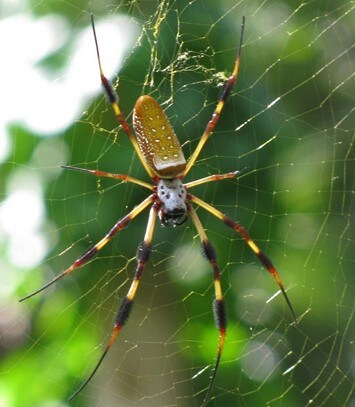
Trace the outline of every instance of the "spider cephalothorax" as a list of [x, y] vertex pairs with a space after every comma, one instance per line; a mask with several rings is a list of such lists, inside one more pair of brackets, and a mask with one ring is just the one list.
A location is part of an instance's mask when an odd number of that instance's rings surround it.
[[295, 321], [296, 317], [276, 269], [266, 255], [258, 247], [244, 228], [211, 205], [187, 192], [189, 188], [209, 182], [233, 178], [237, 175], [236, 171], [223, 174], [217, 174], [183, 184], [182, 180], [190, 170], [216, 125], [228, 96], [238, 74], [245, 19], [243, 19], [241, 36], [237, 56], [232, 74], [227, 81], [213, 113], [197, 146], [187, 163], [179, 142], [168, 119], [159, 103], [152, 96], [144, 95], [136, 101], [133, 118], [134, 133], [121, 112], [115, 90], [104, 74], [101, 65], [93, 17], [92, 24], [98, 58], [101, 80], [116, 117], [129, 138], [140, 160], [154, 184], [137, 179], [125, 174], [117, 174], [69, 166], [63, 166], [67, 169], [89, 173], [99, 177], [106, 177], [133, 183], [150, 190], [151, 194], [122, 218], [118, 220], [108, 233], [97, 243], [76, 260], [71, 266], [45, 285], [22, 299], [26, 299], [40, 292], [61, 278], [87, 263], [120, 231], [144, 210], [150, 206], [150, 212], [143, 242], [139, 246], [136, 257], [137, 263], [136, 270], [128, 292], [122, 300], [114, 322], [114, 327], [109, 342], [91, 374], [71, 396], [69, 400], [76, 396], [89, 382], [101, 364], [129, 316], [145, 265], [148, 260], [157, 217], [159, 215], [162, 225], [173, 226], [181, 225], [190, 217], [201, 240], [203, 255], [210, 264], [213, 271], [215, 298], [213, 304], [215, 322], [219, 332], [219, 345], [216, 359], [206, 395], [202, 405], [205, 406], [210, 398], [224, 344], [226, 333], [226, 314], [220, 279], [220, 274], [215, 251], [207, 236], [198, 216], [192, 204], [200, 206], [230, 227], [242, 237], [256, 255], [263, 266], [272, 274], [285, 298]]
[[159, 212], [159, 217], [163, 226], [178, 226], [186, 222], [188, 218], [186, 200], [187, 202], [187, 193], [186, 188], [183, 184], [180, 179], [176, 178], [171, 179], [160, 179], [157, 184], [157, 195], [161, 205]]

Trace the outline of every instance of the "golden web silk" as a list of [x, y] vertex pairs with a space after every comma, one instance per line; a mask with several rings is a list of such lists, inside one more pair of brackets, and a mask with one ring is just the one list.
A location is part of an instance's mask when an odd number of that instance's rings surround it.
[[133, 117], [133, 125], [137, 138], [138, 144], [145, 160], [154, 173], [161, 178], [175, 178], [181, 176], [186, 167], [186, 161], [179, 141], [168, 119], [159, 103], [153, 97], [146, 95], [142, 95], [137, 101], [135, 105]]

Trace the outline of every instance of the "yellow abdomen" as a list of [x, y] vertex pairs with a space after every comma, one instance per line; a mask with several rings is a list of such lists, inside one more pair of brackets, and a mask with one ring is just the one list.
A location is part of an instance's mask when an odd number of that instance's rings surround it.
[[168, 119], [159, 103], [153, 97], [146, 95], [142, 95], [136, 102], [133, 115], [133, 126], [137, 137], [137, 141], [144, 158], [146, 162], [156, 175], [163, 179], [176, 178], [181, 175], [186, 167], [186, 161], [179, 141]]

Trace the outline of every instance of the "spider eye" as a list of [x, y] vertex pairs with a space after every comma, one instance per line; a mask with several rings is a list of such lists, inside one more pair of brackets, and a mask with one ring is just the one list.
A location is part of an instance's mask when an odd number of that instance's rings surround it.
[[159, 215], [161, 222], [163, 226], [175, 227], [181, 225], [187, 221], [188, 217], [186, 210], [182, 209], [179, 209], [175, 208], [174, 210], [168, 211], [161, 211]]

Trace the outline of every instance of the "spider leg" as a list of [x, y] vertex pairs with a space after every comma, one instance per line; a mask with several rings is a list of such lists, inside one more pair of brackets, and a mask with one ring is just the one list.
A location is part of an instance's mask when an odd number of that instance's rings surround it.
[[215, 381], [225, 341], [227, 319], [225, 305], [222, 292], [220, 280], [220, 272], [217, 263], [215, 250], [210, 242], [196, 213], [193, 207], [189, 204], [188, 210], [200, 237], [203, 254], [210, 263], [212, 267], [214, 275], [215, 299], [213, 303], [214, 317], [216, 325], [220, 333], [217, 355], [208, 389], [203, 402], [202, 407], [205, 407], [210, 398]]
[[101, 81], [106, 94], [112, 106], [115, 116], [129, 138], [142, 164], [147, 172], [152, 179], [156, 176], [145, 161], [136, 139], [132, 130], [130, 126], [126, 120], [118, 104], [118, 98], [117, 94], [114, 89], [111, 82], [105, 77], [102, 67], [100, 57], [97, 37], [95, 27], [93, 14], [91, 14], [91, 21], [95, 43], [98, 62], [100, 74]]
[[261, 263], [273, 276], [280, 289], [291, 312], [294, 322], [297, 323], [297, 318], [280, 277], [276, 269], [271, 262], [264, 252], [259, 248], [251, 238], [245, 229], [237, 222], [228, 217], [217, 209], [204, 201], [200, 199], [195, 196], [190, 195], [189, 198], [191, 201], [202, 207], [216, 217], [221, 220], [227, 225], [239, 233], [252, 250], [256, 255]]
[[100, 366], [111, 347], [114, 343], [119, 332], [128, 319], [138, 287], [146, 262], [148, 261], [151, 248], [151, 243], [152, 239], [157, 216], [158, 205], [154, 204], [151, 208], [147, 225], [146, 231], [143, 242], [139, 245], [136, 257], [137, 265], [134, 277], [127, 294], [122, 300], [119, 309], [115, 318], [113, 331], [106, 347], [93, 370], [89, 376], [73, 394], [69, 397], [68, 401], [72, 400], [76, 396], [77, 396], [90, 381]]
[[53, 279], [43, 286], [31, 293], [27, 295], [19, 300], [21, 302], [41, 292], [53, 284], [66, 275], [70, 274], [71, 272], [87, 263], [91, 259], [114, 237], [117, 233], [125, 227], [154, 200], [153, 195], [151, 195], [143, 201], [138, 205], [130, 212], [118, 221], [104, 237], [97, 243], [89, 249], [82, 255], [67, 269], [58, 275]]
[[185, 184], [183, 185], [187, 188], [191, 188], [208, 182], [217, 181], [225, 179], [235, 178], [239, 172], [240, 171], [233, 171], [235, 172], [231, 172], [223, 174], [216, 174], [192, 181]]
[[104, 177], [116, 179], [136, 184], [151, 190], [155, 189], [153, 185], [140, 180], [130, 176], [126, 174], [119, 174], [106, 172], [99, 170], [94, 170], [77, 167], [71, 166], [66, 166], [62, 165], [61, 168], [76, 171], [88, 173], [93, 175], [97, 177]]
[[227, 81], [222, 92], [212, 116], [205, 129], [196, 148], [190, 158], [186, 166], [183, 176], [187, 176], [186, 175], [194, 164], [203, 147], [214, 129], [219, 119], [220, 115], [228, 97], [231, 90], [236, 80], [238, 73], [240, 64], [241, 52], [245, 22], [245, 17], [243, 16], [242, 20], [242, 24], [240, 40], [236, 58], [234, 68], [232, 74]]

